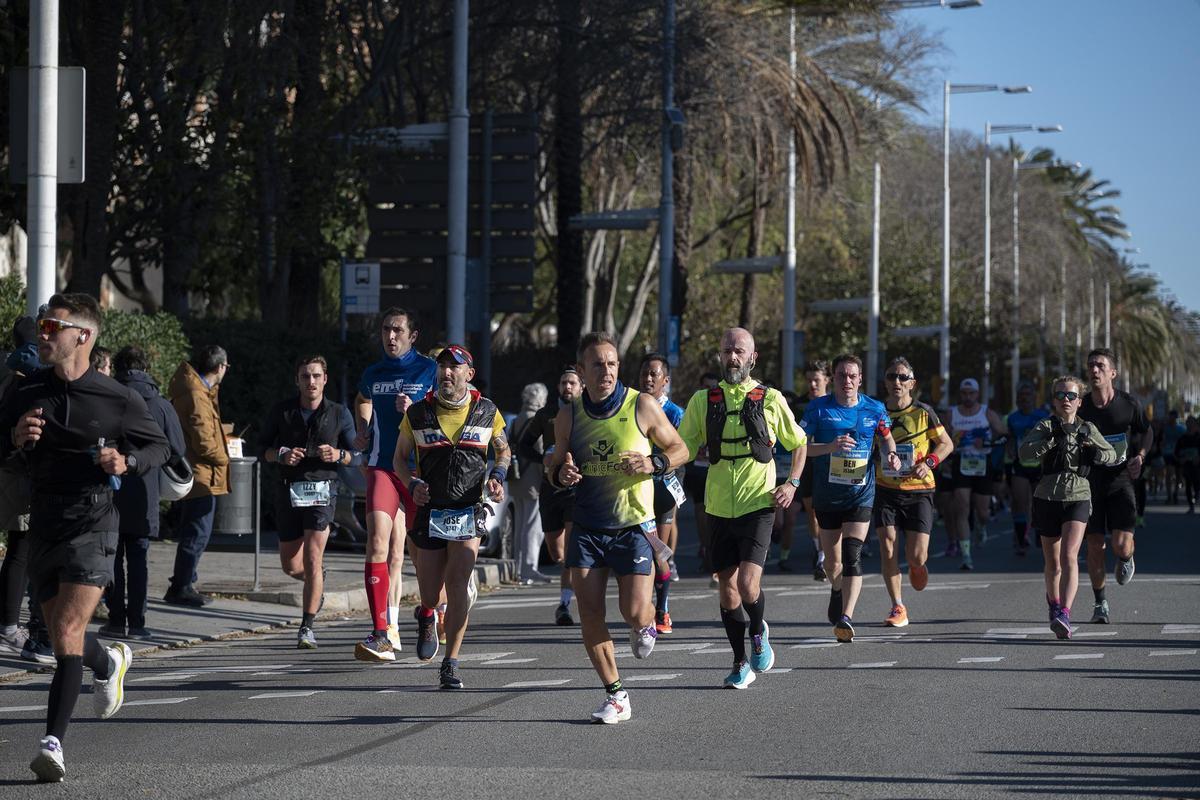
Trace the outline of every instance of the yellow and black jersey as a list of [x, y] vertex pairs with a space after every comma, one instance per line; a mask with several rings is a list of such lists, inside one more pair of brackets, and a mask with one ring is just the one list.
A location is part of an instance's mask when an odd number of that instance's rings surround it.
[[922, 402], [914, 401], [902, 410], [887, 409], [891, 422], [891, 432], [896, 443], [901, 465], [898, 471], [892, 469], [884, 462], [876, 464], [876, 478], [879, 486], [887, 489], [911, 492], [926, 492], [935, 490], [935, 481], [931, 470], [921, 480], [912, 476], [913, 466], [924, 460], [934, 448], [934, 443], [947, 435], [935, 410]]

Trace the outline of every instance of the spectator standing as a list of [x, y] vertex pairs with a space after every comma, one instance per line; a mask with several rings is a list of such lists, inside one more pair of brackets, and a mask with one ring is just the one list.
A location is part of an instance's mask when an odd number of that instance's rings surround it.
[[[525, 585], [552, 580], [537, 570], [540, 551], [544, 536], [539, 515], [539, 497], [542, 478], [542, 468], [539, 460], [521, 456], [519, 452], [514, 457], [514, 469], [508, 473], [515, 509], [514, 549], [519, 582]], [[510, 426], [511, 433], [510, 442], [519, 443], [523, 434], [539, 411], [547, 404], [548, 388], [543, 383], [532, 383], [525, 386], [522, 392], [522, 408]]]
[[178, 542], [173, 574], [164, 600], [172, 604], [199, 607], [211, 601], [195, 589], [199, 561], [211, 537], [217, 497], [229, 492], [229, 457], [220, 417], [218, 398], [219, 388], [230, 366], [224, 349], [216, 345], [208, 345], [197, 351], [193, 363], [183, 362], [178, 368], [169, 385], [170, 399], [182, 426], [186, 444], [186, 456], [193, 468], [194, 480], [192, 491], [180, 502]]

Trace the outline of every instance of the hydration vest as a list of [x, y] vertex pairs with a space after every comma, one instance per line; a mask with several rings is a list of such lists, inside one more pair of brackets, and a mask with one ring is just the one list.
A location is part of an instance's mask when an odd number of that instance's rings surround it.
[[[759, 384], [748, 392], [740, 411], [728, 411], [723, 390], [719, 385], [709, 390], [706, 423], [706, 440], [709, 460], [713, 465], [723, 459], [753, 458], [761, 464], [773, 461], [773, 449], [764, 409], [767, 388]], [[739, 416], [746, 436], [732, 438], [723, 438], [725, 420], [731, 416]], [[732, 455], [723, 452], [722, 443], [731, 444], [741, 443], [749, 446], [751, 452]]]
[[[1046, 455], [1043, 462], [1043, 475], [1049, 475], [1063, 473], [1074, 473], [1084, 478], [1088, 477], [1094, 457], [1094, 448], [1082, 448], [1078, 443], [1078, 439], [1087, 437], [1087, 423], [1078, 424], [1075, 433], [1069, 434], [1064, 431], [1054, 434], [1053, 438], [1055, 445]], [[1067, 446], [1073, 442], [1079, 453], [1079, 467], [1073, 468], [1069, 465], [1067, 457]]]
[[493, 402], [475, 391], [471, 391], [471, 404], [462, 430], [455, 441], [450, 441], [442, 431], [435, 411], [436, 399], [432, 390], [424, 400], [412, 405], [407, 413], [417, 449], [420, 477], [427, 482], [430, 492], [430, 508], [459, 508], [479, 503], [482, 499], [484, 482], [488, 466], [487, 455], [497, 409]]

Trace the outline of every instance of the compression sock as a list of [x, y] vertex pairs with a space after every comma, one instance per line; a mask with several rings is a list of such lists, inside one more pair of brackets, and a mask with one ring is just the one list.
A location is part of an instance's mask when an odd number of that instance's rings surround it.
[[656, 611], [660, 614], [668, 612], [668, 594], [671, 583], [670, 578], [660, 575], [655, 577]]
[[608, 694], [615, 694], [618, 692], [622, 691], [623, 687], [622, 681], [619, 679], [611, 683], [604, 684], [605, 689]]
[[765, 609], [765, 593], [760, 591], [758, 597], [753, 603], [749, 604], [743, 603], [742, 606], [749, 618], [749, 632], [751, 636], [762, 635], [764, 623], [763, 621]]
[[56, 656], [57, 667], [50, 685], [48, 706], [46, 735], [56, 737], [62, 741], [76, 703], [81, 692], [83, 673], [83, 660], [81, 656]]
[[111, 663], [107, 649], [101, 645], [95, 634], [90, 633], [85, 635], [84, 647], [82, 659], [82, 664], [92, 670], [96, 677], [102, 680], [107, 680], [111, 670]]
[[387, 597], [389, 589], [389, 577], [387, 561], [382, 562], [367, 562], [365, 566], [365, 581], [368, 605], [371, 615], [373, 629], [375, 633], [385, 634], [388, 625], [387, 612]]
[[418, 609], [418, 616], [422, 619], [428, 619], [434, 615], [435, 609], [426, 607], [422, 604]]
[[721, 607], [720, 614], [736, 662], [744, 662], [746, 658], [745, 640], [747, 625], [742, 608], [740, 607], [730, 610]]
[[1102, 587], [1098, 589], [1093, 589], [1096, 604], [1099, 604], [1105, 601], [1105, 587]]
[[962, 559], [968, 562], [971, 558], [971, 547], [972, 543], [969, 538], [959, 542]]
[[301, 628], [312, 628], [315, 618], [315, 614], [306, 612], [302, 614]]
[[560, 590], [560, 604], [562, 605], [569, 606], [574, 594], [573, 590], [569, 588], [564, 588]]
[[1021, 547], [1025, 546], [1028, 524], [1024, 515], [1019, 515], [1015, 514], [1013, 517], [1014, 536], [1016, 544]]

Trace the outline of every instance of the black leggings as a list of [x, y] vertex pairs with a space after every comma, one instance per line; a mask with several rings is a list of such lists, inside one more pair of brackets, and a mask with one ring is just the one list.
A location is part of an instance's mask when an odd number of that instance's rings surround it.
[[19, 531], [8, 531], [7, 553], [0, 568], [0, 625], [16, 625], [19, 621], [21, 604], [25, 595], [28, 581], [26, 577], [30, 546], [27, 532]]
[[1144, 472], [1138, 479], [1133, 482], [1136, 501], [1136, 512], [1139, 517], [1144, 516], [1147, 498], [1147, 484]]
[[1195, 505], [1200, 499], [1200, 465], [1188, 464], [1180, 466], [1184, 481], [1186, 494], [1189, 505]]

